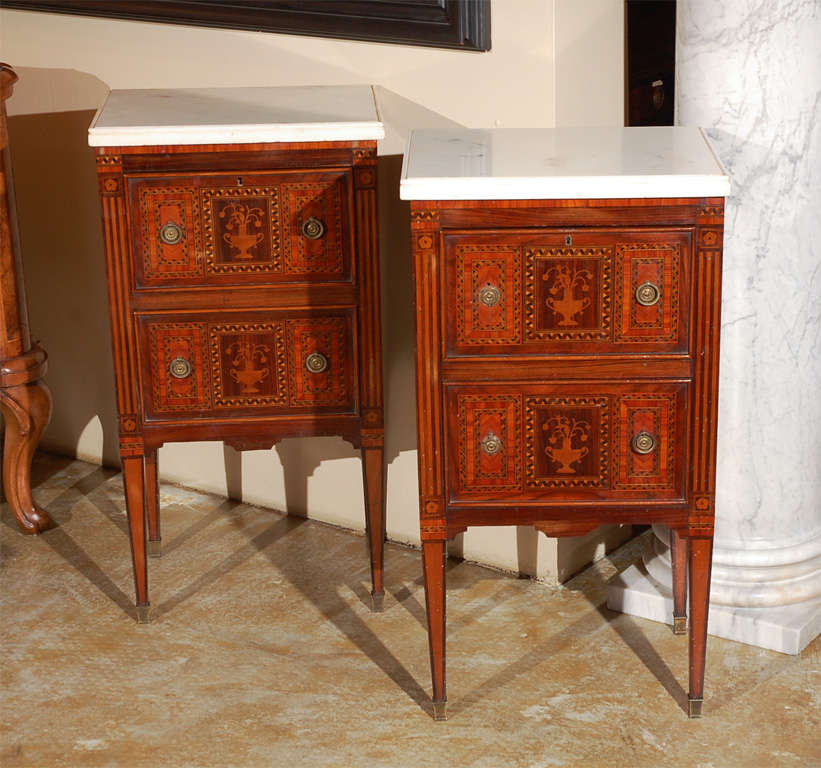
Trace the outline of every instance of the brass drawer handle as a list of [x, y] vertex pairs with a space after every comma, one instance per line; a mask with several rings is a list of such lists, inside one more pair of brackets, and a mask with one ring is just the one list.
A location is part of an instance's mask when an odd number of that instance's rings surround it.
[[168, 221], [160, 230], [159, 236], [162, 242], [169, 245], [177, 245], [183, 238], [183, 232], [180, 226], [172, 221]]
[[644, 306], [653, 306], [659, 301], [661, 293], [659, 287], [654, 283], [647, 281], [638, 286], [635, 293], [635, 297], [638, 303]]
[[641, 431], [634, 436], [631, 444], [634, 452], [641, 455], [648, 454], [655, 450], [656, 446], [656, 438], [651, 434], [645, 431]]
[[488, 284], [480, 289], [478, 293], [479, 302], [483, 305], [488, 307], [492, 307], [498, 304], [501, 298], [501, 293], [498, 287]]
[[314, 352], [306, 357], [305, 363], [307, 370], [312, 373], [316, 374], [324, 372], [328, 367], [329, 363], [328, 358], [319, 352]]
[[169, 372], [174, 378], [183, 379], [191, 375], [193, 369], [191, 363], [184, 358], [178, 357], [171, 361], [169, 365]]
[[312, 240], [320, 239], [325, 233], [325, 226], [322, 221], [314, 217], [310, 217], [302, 224], [302, 232], [305, 237]]
[[502, 442], [500, 438], [492, 432], [490, 432], [481, 440], [480, 445], [483, 451], [488, 455], [492, 456], [500, 452], [502, 448]]

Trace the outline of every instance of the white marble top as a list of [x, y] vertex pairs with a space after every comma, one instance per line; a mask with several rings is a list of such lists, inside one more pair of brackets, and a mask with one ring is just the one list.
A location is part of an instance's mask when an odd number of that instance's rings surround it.
[[583, 128], [412, 131], [404, 158], [399, 197], [411, 200], [556, 199], [565, 198], [622, 198], [728, 196], [730, 191], [730, 179], [701, 129], [685, 127], [587, 127]]
[[157, 90], [113, 90], [95, 116], [89, 129], [89, 146], [131, 146], [181, 144], [378, 140], [384, 138], [384, 129], [378, 114], [372, 89], [369, 85], [348, 86], [260, 87]]

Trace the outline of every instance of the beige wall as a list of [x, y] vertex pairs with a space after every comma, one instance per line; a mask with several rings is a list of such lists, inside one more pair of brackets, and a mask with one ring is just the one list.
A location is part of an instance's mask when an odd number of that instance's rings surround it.
[[[84, 141], [91, 114], [111, 88], [374, 83], [388, 136], [380, 145], [380, 239], [382, 251], [388, 488], [388, 534], [394, 540], [418, 543], [418, 520], [413, 380], [412, 293], [407, 205], [397, 199], [401, 154], [409, 128], [460, 125], [469, 127], [622, 124], [622, 3], [618, 0], [495, 0], [492, 4], [492, 52], [480, 54], [421, 48], [0, 10], [0, 47], [21, 78], [9, 107], [14, 169], [33, 327], [51, 356], [48, 380], [55, 397], [55, 414], [42, 442], [46, 448], [105, 463], [117, 462], [115, 412], [100, 227], [93, 158]], [[275, 450], [238, 454], [218, 443], [166, 445], [160, 452], [161, 475], [168, 480], [354, 528], [363, 528], [362, 486], [359, 453], [337, 438], [283, 441]], [[566, 576], [624, 534], [617, 531], [556, 543], [527, 528], [472, 529], [453, 544], [469, 559], [554, 580]]]

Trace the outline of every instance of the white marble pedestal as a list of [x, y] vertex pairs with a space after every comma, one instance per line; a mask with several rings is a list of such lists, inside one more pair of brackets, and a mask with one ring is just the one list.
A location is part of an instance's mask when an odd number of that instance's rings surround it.
[[[795, 655], [821, 631], [821, 265], [821, 45], [821, 5], [817, 3], [716, 3], [709, 0], [679, 0], [677, 24], [677, 123], [704, 127], [730, 174], [733, 188], [725, 210], [725, 230], [715, 538], [709, 633]], [[671, 578], [666, 530], [655, 529], [655, 541], [642, 566], [634, 566], [610, 583], [607, 603], [611, 609], [672, 623]]]
[[[755, 607], [732, 605], [718, 603], [712, 590], [707, 633], [714, 636], [746, 643], [788, 654], [799, 654], [821, 631], [821, 598], [792, 604]], [[613, 579], [608, 586], [607, 605], [610, 609], [672, 625], [673, 611], [669, 549], [655, 536], [650, 551], [641, 563], [633, 565]], [[714, 563], [714, 586], [722, 587], [720, 580], [715, 579], [715, 572], [721, 568]], [[659, 535], [666, 535], [665, 528], [659, 527]], [[745, 585], [736, 583], [735, 587], [744, 589]]]

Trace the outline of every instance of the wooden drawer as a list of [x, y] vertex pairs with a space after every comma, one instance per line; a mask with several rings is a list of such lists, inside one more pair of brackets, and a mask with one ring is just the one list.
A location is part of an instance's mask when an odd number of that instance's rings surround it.
[[349, 220], [350, 170], [327, 172], [311, 172], [182, 174], [162, 177], [141, 175], [127, 176], [129, 205], [134, 236], [134, 277], [136, 288], [178, 285], [219, 285], [281, 281], [351, 281], [351, 228]]
[[643, 384], [609, 382], [522, 386], [515, 384], [446, 387], [449, 498], [455, 501], [544, 501], [554, 497], [566, 501], [578, 500], [675, 499], [684, 498], [686, 457], [681, 453], [686, 442], [686, 383], [661, 383]]
[[491, 231], [444, 235], [445, 255], [446, 356], [472, 355], [614, 354], [686, 353], [688, 349], [688, 325], [692, 234], [690, 229], [569, 229], [565, 230]]
[[142, 388], [146, 421], [243, 416], [260, 417], [290, 413], [355, 413], [357, 406], [354, 310], [329, 310], [321, 314], [305, 312], [219, 312], [138, 316], [141, 350]]

